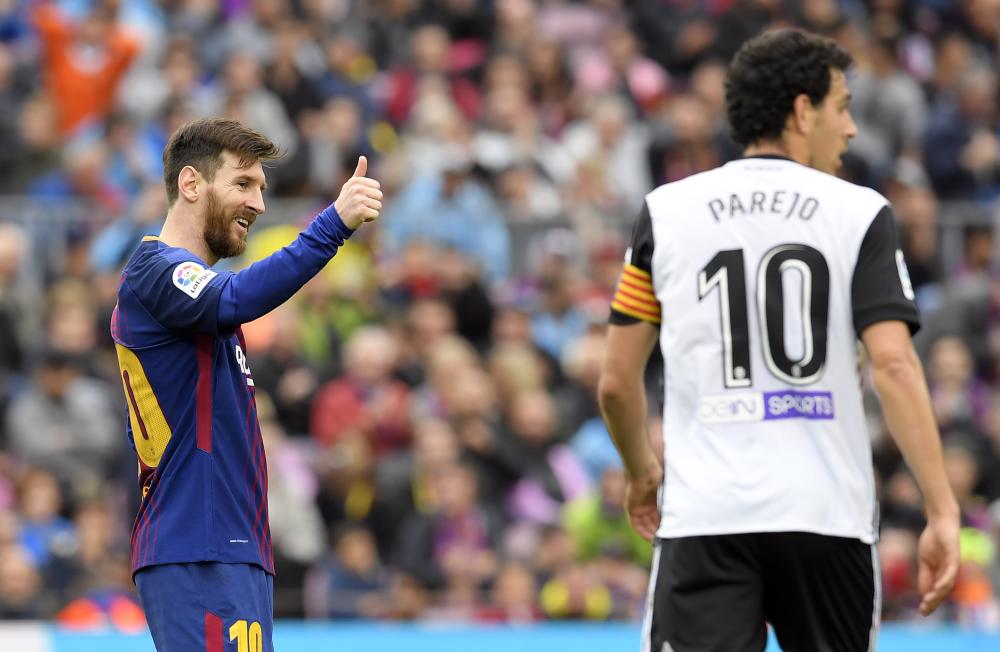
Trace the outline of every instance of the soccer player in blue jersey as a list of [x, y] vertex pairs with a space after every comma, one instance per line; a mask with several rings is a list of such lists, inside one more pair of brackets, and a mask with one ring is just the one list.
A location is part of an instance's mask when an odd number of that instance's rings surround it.
[[267, 138], [233, 120], [208, 119], [189, 122], [174, 132], [163, 153], [169, 210], [160, 237], [145, 237], [124, 268], [111, 326], [129, 415], [127, 431], [137, 456], [142, 499], [131, 537], [132, 571], [158, 652], [271, 652], [273, 571], [274, 567], [268, 522], [266, 465], [242, 326], [281, 305], [324, 266], [356, 228], [380, 215], [382, 195], [378, 181], [366, 177], [367, 161], [363, 156], [334, 203], [318, 214], [292, 244], [237, 273], [213, 269], [218, 260], [243, 253], [248, 232], [265, 209], [263, 195], [266, 185], [263, 163], [278, 157], [278, 150]]

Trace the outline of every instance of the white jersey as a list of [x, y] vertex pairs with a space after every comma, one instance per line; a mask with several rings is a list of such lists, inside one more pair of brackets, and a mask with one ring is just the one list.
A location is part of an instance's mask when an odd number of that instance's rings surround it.
[[918, 328], [918, 317], [889, 202], [879, 194], [783, 158], [761, 157], [739, 160], [651, 191], [636, 229], [612, 308], [612, 323], [644, 320], [660, 324], [660, 344], [665, 364], [664, 430], [665, 472], [660, 537], [775, 531], [802, 531], [874, 542], [877, 537], [877, 509], [869, 434], [864, 416], [858, 362], [858, 336], [869, 324], [898, 319]]

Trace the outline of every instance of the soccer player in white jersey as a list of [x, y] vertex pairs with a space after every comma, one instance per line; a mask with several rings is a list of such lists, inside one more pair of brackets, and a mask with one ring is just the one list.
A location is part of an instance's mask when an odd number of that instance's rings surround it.
[[[642, 646], [653, 652], [763, 651], [770, 622], [784, 651], [856, 651], [874, 649], [880, 613], [880, 581], [877, 560], [878, 515], [869, 436], [863, 411], [857, 340], [864, 343], [887, 425], [923, 492], [927, 523], [919, 543], [920, 612], [930, 614], [952, 589], [958, 565], [959, 510], [944, 473], [940, 443], [922, 370], [910, 339], [920, 322], [889, 203], [882, 195], [833, 176], [856, 128], [848, 109], [850, 95], [844, 78], [851, 57], [829, 39], [794, 30], [768, 32], [747, 42], [733, 58], [726, 83], [727, 110], [734, 140], [746, 150], [744, 158], [650, 191], [635, 230], [613, 303], [599, 396], [605, 419], [626, 466], [629, 481], [627, 507], [634, 528], [656, 542]], [[665, 359], [662, 467], [647, 438], [644, 367], [657, 340]]]

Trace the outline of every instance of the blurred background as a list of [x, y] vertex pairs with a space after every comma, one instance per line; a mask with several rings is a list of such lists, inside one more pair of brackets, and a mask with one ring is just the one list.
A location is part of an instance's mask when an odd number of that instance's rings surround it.
[[[141, 631], [144, 626], [129, 574], [129, 533], [138, 502], [135, 462], [124, 432], [126, 414], [108, 325], [121, 269], [142, 235], [157, 233], [166, 211], [161, 152], [171, 131], [194, 116], [230, 116], [263, 132], [287, 152], [269, 171], [267, 207], [235, 269], [282, 247], [335, 196], [362, 153], [387, 194], [382, 219], [358, 232], [330, 265], [286, 305], [245, 328], [269, 466], [271, 526], [277, 563], [275, 616], [287, 619], [513, 623], [560, 620], [638, 621], [644, 605], [651, 548], [630, 531], [621, 508], [625, 478], [594, 401], [610, 299], [630, 230], [646, 191], [739, 156], [726, 134], [723, 83], [726, 63], [742, 42], [766, 27], [799, 25], [833, 37], [855, 56], [852, 111], [859, 127], [841, 174], [885, 193], [894, 204], [925, 325], [918, 339], [944, 440], [948, 473], [963, 510], [962, 567], [955, 593], [932, 618], [954, 624], [1000, 629], [1000, 262], [993, 232], [1000, 199], [999, 0], [0, 0], [0, 551], [0, 618]], [[873, 394], [867, 393], [881, 505], [884, 621], [916, 620], [915, 549], [922, 522], [920, 494], [883, 426]], [[658, 437], [659, 362], [648, 371], [652, 436]]]

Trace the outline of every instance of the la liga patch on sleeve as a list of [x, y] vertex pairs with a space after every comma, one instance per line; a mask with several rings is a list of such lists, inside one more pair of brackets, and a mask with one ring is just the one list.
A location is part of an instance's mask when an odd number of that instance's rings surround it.
[[172, 275], [173, 284], [180, 290], [192, 298], [196, 299], [217, 273], [195, 262], [185, 262], [176, 266]]

